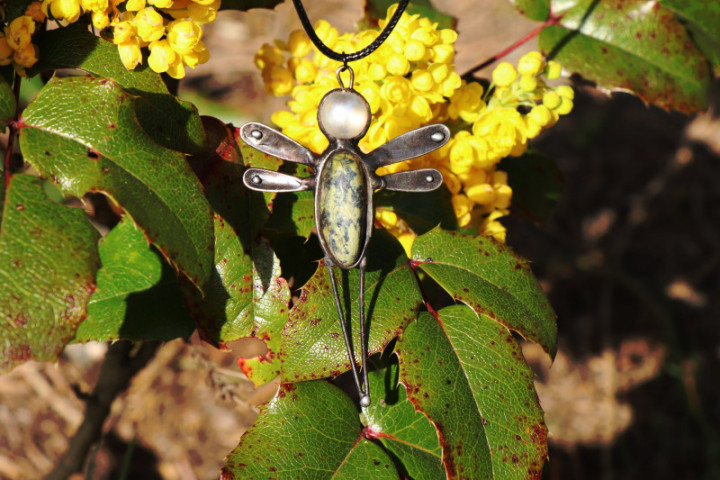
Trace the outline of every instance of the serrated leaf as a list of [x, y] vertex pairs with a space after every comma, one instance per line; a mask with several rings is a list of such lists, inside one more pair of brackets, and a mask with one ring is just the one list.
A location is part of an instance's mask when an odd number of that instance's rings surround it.
[[395, 360], [387, 367], [369, 372], [370, 393], [374, 402], [364, 410], [369, 432], [398, 460], [398, 467], [406, 478], [417, 480], [435, 480], [444, 477], [445, 471], [441, 458], [442, 453], [436, 431], [433, 425], [424, 414], [416, 410], [414, 406], [408, 399], [404, 386], [398, 384], [398, 365]]
[[543, 22], [549, 18], [550, 12], [550, 0], [510, 0], [510, 1], [518, 12], [531, 20]]
[[127, 70], [120, 60], [117, 46], [91, 34], [83, 20], [63, 28], [40, 33], [32, 38], [38, 45], [40, 54], [38, 61], [27, 73], [31, 76], [44, 71], [62, 68], [76, 68], [87, 72], [94, 76], [113, 80], [125, 90], [138, 97], [134, 103], [138, 121], [148, 135], [161, 145], [170, 149], [192, 154], [202, 154], [206, 149], [206, 139], [201, 120], [196, 108], [190, 103], [182, 101], [170, 94], [160, 75], [154, 72], [145, 65], [140, 65], [131, 71]]
[[3, 287], [0, 291], [0, 371], [5, 371], [26, 360], [55, 360], [66, 344], [74, 335], [78, 325], [87, 314], [87, 302], [95, 287], [95, 275], [99, 265], [97, 250], [98, 233], [87, 220], [82, 210], [59, 205], [49, 200], [44, 192], [42, 179], [27, 175], [18, 174], [11, 176], [9, 186], [0, 185], [0, 196], [3, 200], [0, 228], [0, 277]]
[[693, 39], [700, 49], [713, 64], [716, 76], [720, 74], [720, 3], [712, 0], [662, 0], [662, 4], [673, 12], [685, 23], [685, 27], [690, 31]]
[[10, 85], [3, 76], [0, 76], [0, 127], [4, 127], [12, 121], [16, 111], [16, 102], [12, 87]]
[[210, 275], [213, 255], [211, 211], [200, 185], [181, 154], [160, 147], [147, 136], [137, 123], [133, 110], [133, 97], [111, 80], [86, 77], [53, 78], [24, 112], [20, 132], [20, 145], [24, 156], [45, 177], [57, 184], [64, 192], [80, 197], [90, 191], [100, 191], [107, 194], [128, 211], [153, 244], [196, 285], [203, 289]]
[[413, 261], [455, 299], [468, 305], [479, 314], [485, 314], [526, 338], [539, 344], [553, 358], [557, 350], [557, 331], [554, 312], [542, 290], [533, 275], [528, 262], [515, 254], [510, 248], [485, 237], [463, 235], [436, 229], [417, 238], [413, 244], [412, 251]]
[[538, 152], [528, 151], [519, 157], [506, 157], [499, 163], [498, 168], [508, 173], [508, 183], [513, 192], [512, 211], [514, 215], [539, 223], [543, 223], [549, 220], [554, 212], [562, 195], [564, 184], [562, 173], [553, 159]]
[[[291, 310], [288, 322], [283, 331], [281, 354], [282, 365], [281, 378], [285, 381], [294, 381], [336, 376], [350, 368], [327, 269], [322, 262], [314, 276], [303, 286], [300, 296]], [[371, 353], [381, 351], [395, 337], [399, 335], [408, 323], [416, 318], [421, 299], [416, 280], [401, 246], [396, 240], [383, 230], [375, 230], [368, 248], [367, 257], [368, 262], [365, 280], [365, 295], [366, 323], [369, 327], [368, 349]], [[336, 268], [336, 278], [346, 320], [351, 326], [355, 356], [360, 360], [359, 313], [359, 274], [357, 268], [343, 273]]]
[[222, 480], [230, 480], [311, 478], [315, 479], [366, 478], [398, 478], [392, 467], [392, 461], [381, 449], [372, 447], [370, 443], [361, 437], [361, 426], [355, 405], [341, 390], [323, 381], [283, 384], [274, 398], [262, 407], [256, 421], [242, 437], [239, 444], [228, 457], [221, 475]]
[[671, 11], [657, 3], [644, 0], [627, 0], [620, 3], [589, 0], [559, 0], [552, 3], [553, 14], [562, 17], [559, 25], [548, 26], [540, 33], [539, 44], [541, 51], [558, 61], [567, 69], [597, 83], [598, 87], [613, 90], [630, 90], [649, 103], [668, 109], [672, 108], [684, 112], [702, 111], [706, 106], [710, 77], [707, 61], [695, 45], [684, 27]]
[[257, 359], [262, 365], [247, 371], [248, 377], [258, 384], [265, 383], [277, 375], [274, 352], [278, 351], [271, 339], [280, 331], [287, 319], [289, 292], [286, 281], [282, 278], [278, 260], [267, 242], [258, 237], [258, 232], [269, 216], [268, 205], [274, 196], [247, 190], [242, 181], [244, 166], [240, 162], [260, 168], [276, 169], [281, 162], [242, 144], [238, 145], [229, 131], [212, 135], [217, 138], [216, 155], [202, 159], [207, 165], [201, 166], [203, 183], [209, 200], [214, 209], [215, 265], [205, 297], [192, 290], [185, 290], [186, 299], [201, 336], [205, 341], [222, 348], [226, 342], [253, 335], [267, 341], [269, 350], [263, 360]]
[[520, 348], [509, 331], [487, 316], [477, 316], [469, 307], [457, 305], [440, 310], [437, 319], [428, 313], [422, 313], [418, 321], [408, 326], [396, 346], [400, 362], [400, 379], [407, 390], [410, 401], [431, 419], [438, 431], [443, 452], [443, 461], [449, 478], [527, 479], [540, 477], [547, 454], [547, 431], [534, 389], [532, 372], [525, 361]]
[[107, 341], [119, 339], [142, 340], [166, 340], [189, 337], [194, 330], [194, 325], [184, 305], [175, 273], [165, 265], [159, 254], [151, 250], [141, 230], [126, 216], [100, 242], [99, 250], [102, 266], [97, 276], [97, 287], [88, 304], [88, 318], [81, 323], [74, 338], [74, 342]]

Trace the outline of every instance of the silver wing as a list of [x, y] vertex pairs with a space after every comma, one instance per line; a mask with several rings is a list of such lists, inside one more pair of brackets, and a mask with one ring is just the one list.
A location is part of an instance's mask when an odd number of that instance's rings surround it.
[[315, 181], [314, 177], [297, 177], [290, 175], [264, 169], [254, 168], [248, 168], [243, 175], [243, 181], [246, 186], [252, 190], [268, 192], [295, 192], [314, 189], [315, 185]]
[[416, 129], [399, 136], [387, 143], [381, 146], [364, 156], [364, 159], [371, 171], [383, 166], [415, 158], [433, 151], [443, 146], [450, 139], [450, 131], [445, 125], [439, 124], [435, 124]]
[[313, 152], [288, 137], [277, 131], [259, 123], [253, 122], [249, 122], [240, 127], [240, 136], [245, 143], [260, 151], [283, 160], [314, 166], [318, 163], [318, 158]]
[[406, 171], [389, 174], [379, 177], [382, 183], [382, 188], [393, 191], [412, 192], [425, 192], [434, 190], [440, 187], [443, 181], [442, 173], [435, 169], [420, 169], [416, 170]]

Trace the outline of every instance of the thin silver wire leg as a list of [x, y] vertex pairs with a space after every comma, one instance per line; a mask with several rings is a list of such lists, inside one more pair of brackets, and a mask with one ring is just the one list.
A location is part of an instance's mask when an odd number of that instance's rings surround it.
[[359, 274], [360, 278], [359, 287], [359, 291], [360, 329], [362, 370], [363, 377], [364, 395], [361, 393], [360, 402], [361, 407], [368, 407], [371, 403], [368, 378], [368, 345], [369, 339], [365, 333], [365, 317], [364, 294], [364, 281], [366, 265], [366, 258], [363, 258], [359, 265]]
[[326, 257], [325, 262], [330, 278], [336, 306], [345, 344], [353, 375], [361, 400], [366, 397], [366, 395], [361, 385], [355, 364], [355, 360], [350, 340], [350, 336], [348, 331], [348, 327], [345, 321], [344, 315], [336, 284], [336, 281], [333, 268], [333, 263], [330, 259]]

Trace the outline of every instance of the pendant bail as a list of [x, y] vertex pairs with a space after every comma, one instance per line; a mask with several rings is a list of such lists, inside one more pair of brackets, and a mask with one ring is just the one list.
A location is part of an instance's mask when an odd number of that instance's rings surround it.
[[[349, 65], [345, 64], [339, 67], [336, 71], [336, 77], [338, 81], [339, 85], [342, 90], [352, 90], [354, 86], [354, 71]], [[350, 79], [349, 86], [346, 88], [341, 77], [341, 73], [345, 71], [350, 71]]]

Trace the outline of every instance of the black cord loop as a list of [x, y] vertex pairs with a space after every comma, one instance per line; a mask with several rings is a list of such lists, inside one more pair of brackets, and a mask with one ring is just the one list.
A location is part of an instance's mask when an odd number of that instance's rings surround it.
[[358, 60], [367, 56], [376, 50], [388, 37], [399, 21], [410, 0], [401, 0], [391, 19], [377, 38], [371, 44], [359, 51], [348, 54], [336, 52], [323, 43], [317, 35], [308, 17], [301, 0], [292, 0], [303, 27], [310, 39], [319, 51], [329, 58], [333, 60], [342, 62], [346, 66], [348, 62]]

